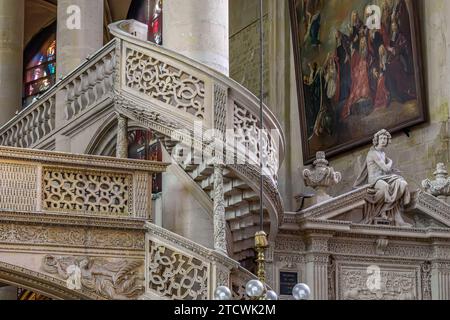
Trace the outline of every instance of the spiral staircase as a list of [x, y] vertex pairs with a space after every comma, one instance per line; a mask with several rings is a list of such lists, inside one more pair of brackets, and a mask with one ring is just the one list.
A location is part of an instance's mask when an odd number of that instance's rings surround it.
[[[110, 25], [110, 31], [116, 38], [89, 57], [79, 67], [62, 79], [54, 86], [0, 129], [0, 146], [47, 150], [51, 151], [56, 149], [61, 138], [76, 140], [85, 125], [90, 125], [95, 129], [85, 150], [93, 150], [94, 145], [103, 143], [98, 141], [98, 133], [108, 127], [115, 131], [117, 121], [105, 125], [105, 119], [115, 119], [115, 113], [126, 118], [142, 127], [153, 131], [172, 158], [179, 157], [187, 138], [192, 142], [193, 150], [201, 152], [210, 147], [203, 137], [198, 138], [195, 131], [199, 126], [203, 132], [214, 129], [224, 134], [231, 132], [234, 136], [228, 157], [247, 160], [236, 164], [226, 163], [223, 170], [224, 203], [227, 225], [227, 243], [229, 257], [248, 266], [254, 259], [254, 233], [259, 230], [260, 193], [259, 184], [259, 150], [265, 156], [266, 166], [263, 186], [264, 228], [270, 239], [275, 239], [280, 222], [283, 218], [283, 207], [277, 184], [277, 173], [284, 156], [284, 137], [279, 123], [269, 109], [264, 105], [264, 132], [260, 132], [259, 100], [246, 89], [231, 79], [191, 59], [133, 36], [128, 31], [133, 21], [122, 21]], [[211, 200], [216, 201], [214, 189], [214, 157], [195, 161], [191, 153], [185, 153], [177, 165], [185, 171], [190, 178]], [[254, 135], [263, 134], [263, 146]]]

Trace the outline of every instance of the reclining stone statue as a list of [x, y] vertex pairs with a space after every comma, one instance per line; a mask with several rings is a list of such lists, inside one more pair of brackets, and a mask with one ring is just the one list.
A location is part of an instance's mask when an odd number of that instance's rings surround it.
[[411, 227], [411, 224], [405, 222], [402, 216], [404, 209], [413, 205], [417, 197], [417, 191], [411, 192], [405, 179], [399, 175], [399, 171], [393, 168], [393, 161], [386, 156], [385, 149], [389, 144], [391, 140], [391, 135], [387, 130], [383, 129], [375, 134], [373, 140], [373, 145], [368, 153], [365, 161], [362, 166], [362, 169], [353, 187], [360, 187], [369, 184], [368, 194], [366, 200], [368, 204], [365, 209], [365, 216], [362, 223], [369, 224], [384, 224], [405, 227]]

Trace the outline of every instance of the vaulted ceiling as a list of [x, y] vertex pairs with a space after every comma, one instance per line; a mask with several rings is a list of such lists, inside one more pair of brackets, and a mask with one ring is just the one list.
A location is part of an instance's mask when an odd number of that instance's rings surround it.
[[[24, 46], [28, 43], [34, 35], [38, 33], [42, 29], [56, 20], [57, 12], [57, 0], [26, 0], [25, 9], [25, 27]], [[125, 19], [132, 0], [105, 0], [105, 20], [104, 22], [105, 26], [114, 21]], [[105, 29], [105, 41], [109, 40], [109, 36]]]

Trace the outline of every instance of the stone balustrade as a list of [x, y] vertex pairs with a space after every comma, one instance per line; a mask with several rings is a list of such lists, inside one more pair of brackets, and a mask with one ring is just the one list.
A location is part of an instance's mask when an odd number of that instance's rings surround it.
[[6, 211], [32, 213], [50, 213], [130, 218], [145, 220], [151, 220], [151, 188], [153, 174], [165, 171], [167, 164], [145, 161], [109, 158], [105, 157], [78, 155], [16, 148], [0, 147], [0, 211]]
[[[119, 109], [129, 117], [140, 119], [160, 130], [162, 126], [169, 135], [177, 128], [191, 133], [191, 137], [195, 140], [194, 127], [200, 125], [203, 131], [213, 129], [223, 132], [227, 130], [233, 134], [234, 139], [226, 140], [226, 144], [237, 151], [237, 157], [247, 159], [247, 163], [259, 167], [260, 156], [259, 149], [264, 150], [262, 159], [267, 176], [275, 183], [278, 170], [283, 160], [285, 143], [280, 124], [268, 107], [264, 106], [263, 133], [260, 129], [260, 108], [258, 98], [236, 82], [216, 71], [202, 64], [164, 48], [139, 39], [128, 32], [133, 20], [114, 23], [109, 26], [111, 33], [117, 38], [121, 58], [117, 63], [119, 77], [115, 84], [115, 88], [122, 98], [118, 105]], [[145, 110], [152, 110], [152, 115], [144, 119], [143, 114]], [[205, 141], [196, 141], [203, 151], [205, 146]], [[263, 138], [263, 146], [260, 148], [260, 134]]]
[[[42, 149], [53, 142], [46, 143], [58, 130], [65, 126], [67, 122], [76, 118], [91, 108], [100, 104], [108, 98], [112, 101], [114, 80], [114, 75], [116, 56], [115, 52], [116, 40], [112, 41], [89, 57], [86, 61], [57, 83], [35, 101], [29, 105], [8, 122], [0, 128], [0, 145], [5, 146], [29, 148], [33, 148], [39, 145]], [[61, 112], [62, 116], [58, 120], [57, 109]]]
[[84, 111], [100, 103], [107, 98], [111, 98], [113, 94], [115, 62], [116, 64], [115, 39], [96, 54], [90, 58], [86, 64], [79, 68], [65, 79], [63, 89], [65, 93], [65, 120], [70, 120], [81, 114]]
[[28, 108], [24, 110], [0, 129], [0, 145], [4, 146], [23, 147], [30, 147], [43, 140], [51, 134], [55, 129], [55, 91], [51, 90]]

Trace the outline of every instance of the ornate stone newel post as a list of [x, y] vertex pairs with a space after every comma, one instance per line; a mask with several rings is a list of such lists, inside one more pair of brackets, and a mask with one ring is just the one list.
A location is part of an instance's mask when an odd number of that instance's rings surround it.
[[116, 158], [128, 158], [128, 119], [122, 115], [121, 114], [117, 114], [118, 125], [117, 130]]
[[224, 165], [217, 163], [214, 166], [214, 249], [228, 256], [227, 250], [226, 235], [225, 207], [223, 177]]

